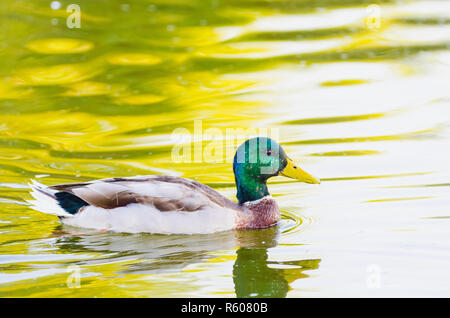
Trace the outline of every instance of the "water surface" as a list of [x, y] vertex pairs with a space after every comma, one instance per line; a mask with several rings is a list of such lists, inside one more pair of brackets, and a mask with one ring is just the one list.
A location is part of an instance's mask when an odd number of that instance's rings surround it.
[[[370, 1], [294, 1], [228, 1], [138, 0], [134, 1], [78, 0], [81, 12], [81, 28], [69, 29], [66, 24], [68, 2], [9, 0], [0, 3], [0, 104], [0, 297], [204, 297], [449, 296], [450, 226], [449, 194], [450, 130], [450, 1], [376, 1], [378, 7], [369, 7]], [[196, 179], [235, 199], [234, 179], [230, 161], [173, 162], [174, 130], [182, 127], [194, 133], [194, 120], [201, 120], [203, 130], [218, 128], [218, 140], [226, 140], [226, 129], [272, 129], [291, 158], [323, 181], [320, 185], [308, 185], [276, 177], [268, 187], [282, 209], [283, 220], [278, 227], [262, 230], [219, 233], [212, 235], [172, 235], [107, 233], [61, 226], [57, 218], [31, 210], [25, 200], [30, 198], [28, 184], [32, 178], [46, 184], [86, 181], [101, 178], [147, 174], [167, 174]], [[79, 289], [70, 284], [72, 275], [78, 268], [81, 276]], [[224, 148], [222, 153], [233, 152], [234, 147]]]

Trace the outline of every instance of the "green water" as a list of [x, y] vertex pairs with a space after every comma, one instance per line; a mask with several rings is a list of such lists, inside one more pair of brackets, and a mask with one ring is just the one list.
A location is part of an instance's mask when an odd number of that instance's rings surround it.
[[[66, 8], [71, 2], [3, 0], [0, 5], [0, 214], [0, 297], [200, 297], [449, 296], [450, 227], [450, 151], [450, 1], [404, 1], [210, 0], [136, 0], [127, 2], [111, 0], [77, 0], [81, 10], [80, 28], [68, 29]], [[235, 199], [234, 179], [229, 155], [237, 144], [226, 143], [239, 129], [256, 133], [273, 132], [291, 158], [323, 181], [320, 185], [301, 184], [278, 176], [268, 186], [281, 208], [283, 220], [276, 228], [201, 235], [118, 234], [61, 226], [56, 217], [31, 210], [25, 200], [30, 199], [28, 184], [32, 178], [47, 185], [118, 176], [166, 174], [196, 179]], [[201, 122], [201, 132], [215, 132], [204, 141], [205, 148], [214, 139], [224, 146], [222, 156], [180, 162], [173, 159], [174, 131], [183, 127], [193, 134]], [[74, 273], [80, 272], [79, 285], [73, 285]]]

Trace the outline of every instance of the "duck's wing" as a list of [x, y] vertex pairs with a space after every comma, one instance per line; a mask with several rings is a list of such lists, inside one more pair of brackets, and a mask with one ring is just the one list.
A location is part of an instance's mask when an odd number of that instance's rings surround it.
[[62, 194], [56, 193], [60, 204], [64, 209], [64, 204], [69, 205], [80, 199], [87, 204], [107, 209], [111, 209], [125, 206], [129, 204], [136, 203], [151, 205], [161, 211], [196, 211], [204, 207], [217, 205], [223, 207], [234, 209], [238, 208], [237, 204], [221, 195], [221, 194], [208, 186], [190, 179], [168, 176], [153, 175], [145, 176], [103, 179], [91, 182], [56, 185], [49, 188]]

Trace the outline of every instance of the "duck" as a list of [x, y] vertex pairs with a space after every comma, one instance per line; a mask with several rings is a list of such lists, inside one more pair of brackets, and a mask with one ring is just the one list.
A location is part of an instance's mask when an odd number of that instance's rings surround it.
[[270, 137], [256, 137], [247, 140], [237, 148], [233, 161], [233, 170], [235, 178], [237, 203], [210, 187], [192, 179], [165, 175], [144, 175], [129, 177], [116, 177], [81, 183], [72, 183], [47, 186], [32, 179], [30, 184], [32, 200], [28, 200], [31, 208], [41, 212], [58, 216], [61, 223], [71, 226], [104, 231], [128, 233], [177, 234], [205, 234], [233, 230], [254, 230], [275, 226], [281, 219], [280, 209], [268, 190], [267, 181], [272, 177], [280, 175], [310, 184], [318, 184], [320, 181], [302, 169], [291, 160], [280, 145]]

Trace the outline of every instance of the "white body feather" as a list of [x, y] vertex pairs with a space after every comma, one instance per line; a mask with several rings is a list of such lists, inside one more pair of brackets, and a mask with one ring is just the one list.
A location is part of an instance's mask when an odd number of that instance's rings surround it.
[[66, 218], [61, 221], [69, 225], [100, 230], [105, 230], [117, 232], [138, 233], [144, 232], [148, 233], [171, 234], [206, 234], [230, 230], [235, 228], [236, 211], [222, 208], [218, 206], [215, 210], [210, 207], [193, 212], [169, 211], [161, 212], [152, 206], [141, 204], [131, 204], [124, 207], [120, 207], [112, 209], [105, 209], [92, 206], [88, 206], [71, 218]]

